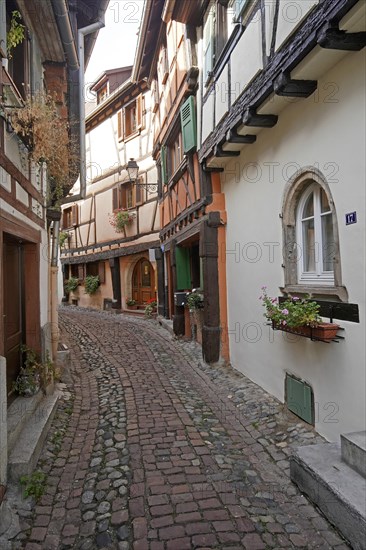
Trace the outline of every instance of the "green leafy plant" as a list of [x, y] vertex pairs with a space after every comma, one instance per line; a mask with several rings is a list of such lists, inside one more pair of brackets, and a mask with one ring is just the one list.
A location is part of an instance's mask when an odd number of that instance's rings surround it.
[[267, 295], [267, 289], [264, 285], [262, 288], [262, 294], [259, 299], [261, 300], [266, 311], [265, 310], [264, 316], [273, 323], [278, 326], [285, 326], [292, 328], [308, 325], [308, 326], [315, 327], [319, 325], [322, 321], [319, 312], [320, 305], [313, 301], [309, 300], [309, 297], [303, 298], [295, 297], [291, 297], [279, 303], [277, 298], [272, 298]]
[[85, 279], [84, 283], [85, 287], [85, 293], [91, 295], [92, 295], [96, 292], [98, 288], [100, 283], [99, 278], [99, 276], [88, 275]]
[[202, 294], [201, 294], [195, 290], [194, 289], [191, 293], [187, 293], [187, 300], [186, 305], [190, 311], [203, 308], [203, 298]]
[[11, 51], [17, 46], [22, 43], [25, 38], [25, 26], [19, 22], [22, 20], [22, 16], [18, 10], [14, 10], [11, 15], [10, 27], [7, 33], [7, 53], [9, 58], [11, 58]]
[[24, 488], [24, 494], [25, 498], [32, 496], [38, 502], [44, 493], [46, 488], [46, 483], [47, 477], [45, 473], [36, 470], [30, 475], [25, 475], [20, 478], [20, 483]]
[[69, 236], [69, 235], [67, 232], [63, 231], [61, 231], [59, 235], [59, 245], [60, 249], [62, 249], [67, 241]]
[[69, 292], [74, 292], [77, 288], [79, 284], [79, 280], [78, 278], [74, 276], [70, 276], [70, 277], [67, 282], [66, 281], [65, 288], [66, 292], [71, 293]]
[[120, 209], [109, 215], [109, 222], [114, 229], [118, 233], [123, 232], [126, 225], [130, 223], [135, 218], [135, 214], [125, 209]]
[[126, 298], [126, 305], [130, 307], [133, 306], [135, 306], [137, 304], [136, 300], [130, 298]]
[[18, 375], [16, 380], [13, 384], [13, 390], [17, 391], [21, 396], [29, 397], [37, 393], [41, 386], [44, 368], [36, 352], [32, 349], [24, 345], [20, 347], [23, 354], [23, 364]]
[[156, 299], [154, 298], [153, 298], [148, 301], [144, 311], [144, 314], [146, 318], [152, 318], [155, 313], [156, 313], [157, 303]]

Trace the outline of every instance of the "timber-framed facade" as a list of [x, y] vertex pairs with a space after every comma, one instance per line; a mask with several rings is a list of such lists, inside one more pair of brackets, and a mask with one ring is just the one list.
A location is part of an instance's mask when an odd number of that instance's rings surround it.
[[[152, 143], [150, 93], [144, 80], [133, 84], [131, 77], [132, 66], [107, 71], [100, 76], [90, 89], [95, 95], [94, 104], [87, 106], [89, 113], [86, 118], [87, 190], [85, 200], [72, 201], [63, 206], [62, 229], [65, 239], [61, 252], [64, 288], [68, 289], [67, 284], [71, 277], [76, 277], [79, 282], [78, 288], [71, 292], [65, 292], [64, 302], [97, 309], [129, 310], [131, 306], [143, 309], [149, 301], [156, 299], [156, 266], [154, 253], [148, 253], [159, 246], [158, 233], [160, 227], [157, 200], [156, 169], [151, 156]], [[84, 292], [85, 279], [90, 275], [99, 278], [99, 286], [95, 294], [89, 295]], [[126, 166], [131, 159], [135, 160], [139, 167], [138, 182], [131, 182]], [[119, 227], [113, 225], [119, 212], [128, 217], [128, 223]]]
[[197, 91], [199, 83], [198, 54], [198, 38], [194, 26], [174, 20], [168, 3], [160, 2], [146, 3], [138, 46], [134, 74], [136, 79], [146, 78], [151, 89], [153, 110], [153, 156], [157, 164], [159, 177], [159, 202], [161, 222], [160, 239], [160, 249], [157, 253], [159, 309], [160, 315], [172, 320], [175, 335], [189, 336], [191, 331], [188, 311], [181, 298], [195, 289], [203, 295], [202, 319], [198, 322], [197, 339], [202, 344], [203, 356], [207, 362], [217, 362], [220, 358], [227, 359], [226, 318], [226, 302], [220, 298], [226, 296], [225, 273], [220, 269], [225, 255], [225, 227], [226, 217], [224, 200], [220, 190], [219, 178], [204, 171], [198, 161], [197, 106]]

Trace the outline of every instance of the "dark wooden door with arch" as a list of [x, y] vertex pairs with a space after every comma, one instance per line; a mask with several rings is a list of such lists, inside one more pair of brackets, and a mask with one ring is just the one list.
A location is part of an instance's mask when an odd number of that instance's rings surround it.
[[134, 268], [133, 272], [132, 281], [132, 291], [133, 299], [139, 304], [146, 304], [150, 299], [155, 298], [155, 281], [154, 270], [150, 262], [147, 259], [143, 258], [138, 261]]

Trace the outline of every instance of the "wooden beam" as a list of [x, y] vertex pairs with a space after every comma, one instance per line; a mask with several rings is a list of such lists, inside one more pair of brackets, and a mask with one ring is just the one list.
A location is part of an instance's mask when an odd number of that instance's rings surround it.
[[255, 108], [249, 108], [245, 109], [242, 119], [242, 123], [247, 126], [252, 127], [270, 128], [275, 126], [278, 121], [278, 116], [270, 114], [257, 114]]
[[217, 145], [214, 149], [214, 156], [217, 157], [236, 157], [240, 155], [240, 151], [227, 151], [223, 150], [221, 145]]
[[349, 51], [359, 51], [365, 47], [366, 43], [366, 32], [348, 33], [335, 27], [329, 27], [328, 25], [319, 32], [318, 43], [322, 48], [329, 49]]
[[258, 136], [249, 134], [245, 135], [241, 135], [237, 133], [237, 130], [233, 129], [232, 129], [227, 132], [226, 136], [226, 140], [228, 143], [247, 144], [251, 144], [255, 142], [257, 138], [257, 137]]
[[273, 85], [275, 93], [280, 96], [293, 97], [306, 98], [313, 94], [317, 87], [317, 80], [297, 80], [291, 79], [290, 74], [286, 72], [282, 73], [274, 80]]

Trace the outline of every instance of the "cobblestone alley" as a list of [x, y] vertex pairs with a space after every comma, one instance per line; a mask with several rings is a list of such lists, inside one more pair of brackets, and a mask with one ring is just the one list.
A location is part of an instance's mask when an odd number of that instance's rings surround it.
[[47, 475], [46, 491], [33, 510], [25, 501], [21, 514], [21, 532], [11, 547], [33, 550], [113, 548], [123, 550], [249, 549], [294, 548], [344, 549], [349, 548], [290, 481], [288, 457], [294, 447], [322, 441], [309, 426], [301, 422], [261, 389], [234, 371], [221, 367], [213, 368], [202, 364], [200, 351], [194, 344], [175, 340], [155, 321], [126, 316], [63, 308], [60, 313], [63, 340], [72, 350], [71, 372], [65, 374], [63, 395], [38, 467]]

